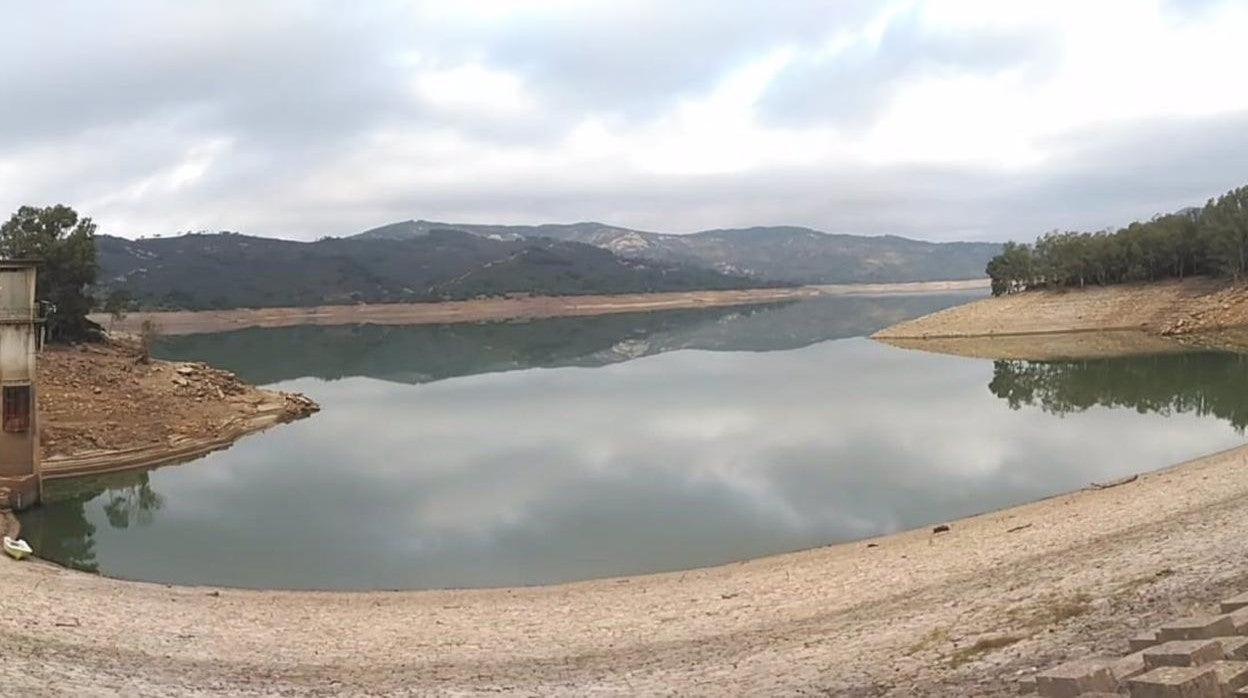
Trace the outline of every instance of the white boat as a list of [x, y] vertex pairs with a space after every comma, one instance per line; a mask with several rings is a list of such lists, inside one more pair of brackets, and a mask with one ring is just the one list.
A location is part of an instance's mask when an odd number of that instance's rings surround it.
[[15, 559], [19, 560], [23, 559], [32, 554], [32, 549], [23, 539], [14, 539], [8, 536], [3, 536], [3, 548], [6, 553]]

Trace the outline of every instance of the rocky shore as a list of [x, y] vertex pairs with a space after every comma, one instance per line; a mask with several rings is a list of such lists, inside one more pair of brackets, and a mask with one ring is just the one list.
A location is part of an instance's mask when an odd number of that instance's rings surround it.
[[190, 458], [228, 446], [245, 434], [310, 415], [320, 408], [306, 396], [260, 389], [239, 380], [234, 374], [199, 363], [141, 361], [137, 344], [118, 339], [107, 343], [47, 348], [39, 355], [39, 417], [44, 477], [53, 478], [162, 464]]

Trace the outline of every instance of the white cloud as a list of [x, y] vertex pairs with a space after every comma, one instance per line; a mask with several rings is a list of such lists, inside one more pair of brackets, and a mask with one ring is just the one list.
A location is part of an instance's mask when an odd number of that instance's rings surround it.
[[[8, 7], [0, 33], [0, 76], [16, 109], [0, 111], [0, 209], [57, 201], [78, 205], [110, 234], [138, 235], [192, 228], [224, 229], [305, 238], [348, 233], [393, 219], [418, 217], [500, 222], [606, 219], [617, 224], [676, 231], [731, 225], [802, 224], [839, 232], [896, 233], [941, 239], [1027, 237], [1055, 226], [1100, 227], [1199, 200], [1244, 181], [1234, 165], [1248, 155], [1248, 143], [1198, 139], [1248, 115], [1248, 94], [1237, 88], [1248, 54], [1248, 5], [1202, 1], [1198, 12], [1157, 0], [1007, 4], [975, 0], [838, 3], [635, 3], [511, 2], [275, 6], [259, 15], [214, 3], [130, 6], [137, 24], [58, 8], [68, 42], [52, 62], [16, 28], [50, 20], [42, 5]], [[1071, 200], [1093, 168], [1124, 172], [1129, 162], [1133, 180], [1097, 189], [1098, 200]], [[1148, 140], [1164, 130], [1171, 142], [1155, 147]]]

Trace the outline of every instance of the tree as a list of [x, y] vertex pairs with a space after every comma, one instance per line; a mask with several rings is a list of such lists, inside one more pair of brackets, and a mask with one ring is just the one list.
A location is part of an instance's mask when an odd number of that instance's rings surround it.
[[42, 208], [23, 206], [0, 228], [0, 255], [12, 259], [37, 259], [43, 263], [38, 273], [36, 294], [38, 299], [52, 304], [55, 309], [47, 319], [48, 336], [51, 341], [66, 342], [98, 338], [101, 328], [86, 318], [92, 307], [92, 300], [85, 292], [86, 287], [95, 281], [97, 270], [94, 234], [96, 227], [90, 218], [82, 218], [71, 208], [61, 205]]
[[110, 315], [110, 324], [109, 331], [112, 331], [115, 323], [125, 319], [128, 308], [131, 301], [131, 294], [125, 289], [114, 289], [108, 294], [103, 305], [103, 310]]

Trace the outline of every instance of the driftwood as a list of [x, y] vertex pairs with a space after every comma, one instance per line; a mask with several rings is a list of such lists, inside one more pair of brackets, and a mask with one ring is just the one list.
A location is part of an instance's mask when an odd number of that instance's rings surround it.
[[1135, 474], [1107, 482], [1103, 483], [1091, 483], [1092, 488], [1097, 489], [1106, 489], [1131, 483], [1139, 479], [1139, 475]]
[[1029, 523], [1013, 527], [1007, 530], [1007, 533], [1012, 533], [1021, 531], [1032, 527], [1035, 524]]

